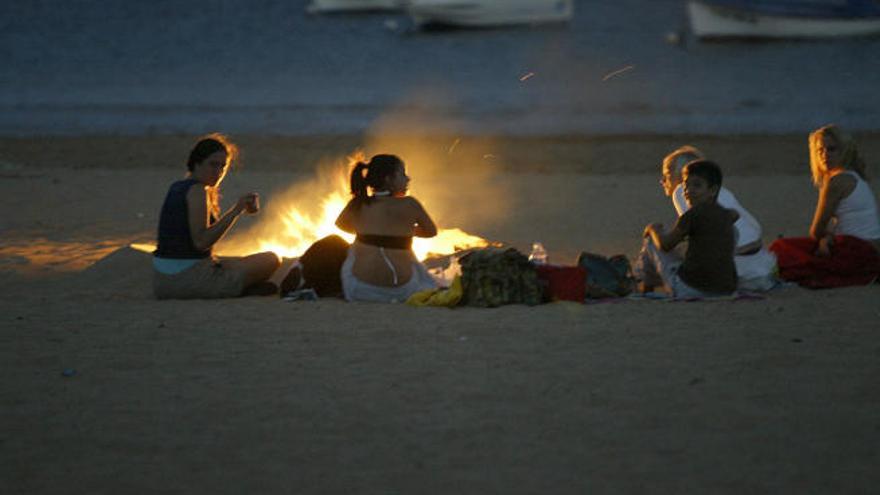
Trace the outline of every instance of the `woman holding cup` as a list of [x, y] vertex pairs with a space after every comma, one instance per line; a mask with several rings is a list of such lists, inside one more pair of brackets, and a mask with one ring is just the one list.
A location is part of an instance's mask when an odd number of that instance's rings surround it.
[[280, 263], [278, 256], [270, 251], [242, 257], [226, 257], [219, 259], [213, 255], [212, 248], [226, 233], [242, 214], [256, 214], [259, 210], [259, 195], [253, 192], [242, 195], [232, 208], [223, 213], [219, 204], [219, 187], [237, 153], [237, 147], [220, 134], [212, 134], [199, 140], [191, 151], [187, 164], [187, 177], [170, 185], [160, 214], [157, 249], [154, 253], [154, 294], [160, 299], [216, 298], [235, 297], [247, 294], [269, 294], [278, 291], [268, 280]]

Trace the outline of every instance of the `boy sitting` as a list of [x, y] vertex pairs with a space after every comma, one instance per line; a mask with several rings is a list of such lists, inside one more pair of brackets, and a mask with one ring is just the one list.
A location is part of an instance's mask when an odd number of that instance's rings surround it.
[[[671, 231], [664, 231], [662, 224], [656, 223], [647, 225], [643, 234], [645, 238], [642, 250], [634, 266], [634, 274], [639, 281], [641, 292], [649, 292], [658, 286], [663, 286], [676, 298], [696, 298], [732, 294], [737, 288], [737, 274], [734, 262], [735, 234], [733, 225], [740, 216], [734, 211], [722, 207], [716, 202], [722, 182], [722, 173], [718, 165], [708, 160], [697, 160], [686, 164], [682, 172], [684, 183], [684, 195], [690, 209], [680, 216]], [[688, 240], [687, 250], [683, 261], [672, 251], [680, 242]]]

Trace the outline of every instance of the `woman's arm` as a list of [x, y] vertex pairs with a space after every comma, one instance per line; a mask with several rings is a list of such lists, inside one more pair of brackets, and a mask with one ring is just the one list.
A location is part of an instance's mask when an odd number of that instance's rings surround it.
[[414, 198], [409, 198], [414, 209], [415, 219], [413, 230], [413, 234], [418, 237], [433, 237], [437, 235], [437, 227], [429, 215], [419, 201]]
[[830, 220], [835, 213], [842, 199], [851, 192], [855, 184], [854, 179], [846, 175], [838, 174], [825, 181], [820, 190], [817, 205], [809, 232], [811, 237], [817, 240], [820, 240], [832, 234], [828, 229], [828, 224]]
[[353, 205], [355, 201], [351, 199], [337, 218], [335, 224], [337, 227], [345, 232], [356, 234], [355, 220], [356, 218], [356, 211]]
[[254, 193], [242, 196], [238, 201], [235, 206], [222, 215], [218, 221], [209, 226], [209, 214], [207, 193], [204, 187], [194, 185], [187, 193], [187, 207], [190, 233], [195, 249], [204, 250], [211, 248], [231, 227], [240, 215], [244, 212], [249, 201], [253, 201]]

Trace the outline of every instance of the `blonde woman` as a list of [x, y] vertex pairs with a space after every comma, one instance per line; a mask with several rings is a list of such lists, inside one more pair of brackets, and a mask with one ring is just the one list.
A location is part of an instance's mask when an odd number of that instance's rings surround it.
[[780, 276], [810, 287], [829, 287], [866, 284], [877, 278], [880, 273], [880, 218], [875, 197], [867, 181], [866, 167], [852, 138], [835, 125], [827, 125], [811, 133], [809, 137], [810, 163], [813, 182], [819, 193], [808, 237], [779, 239], [770, 246], [779, 259]]
[[235, 297], [248, 293], [267, 294], [278, 291], [267, 280], [281, 263], [275, 253], [265, 252], [243, 257], [218, 258], [213, 255], [212, 248], [244, 213], [255, 214], [259, 211], [257, 193], [243, 194], [233, 207], [223, 213], [219, 204], [219, 187], [237, 153], [237, 148], [222, 135], [213, 134], [200, 139], [191, 150], [187, 163], [187, 177], [171, 184], [164, 200], [160, 215], [157, 248], [154, 254], [154, 294], [160, 299], [216, 298]]

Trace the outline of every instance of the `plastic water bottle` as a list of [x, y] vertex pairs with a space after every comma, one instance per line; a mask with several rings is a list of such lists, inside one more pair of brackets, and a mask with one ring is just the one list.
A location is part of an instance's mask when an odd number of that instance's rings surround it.
[[546, 264], [548, 261], [548, 257], [547, 252], [542, 243], [538, 242], [534, 242], [532, 245], [532, 249], [528, 259], [534, 264]]

